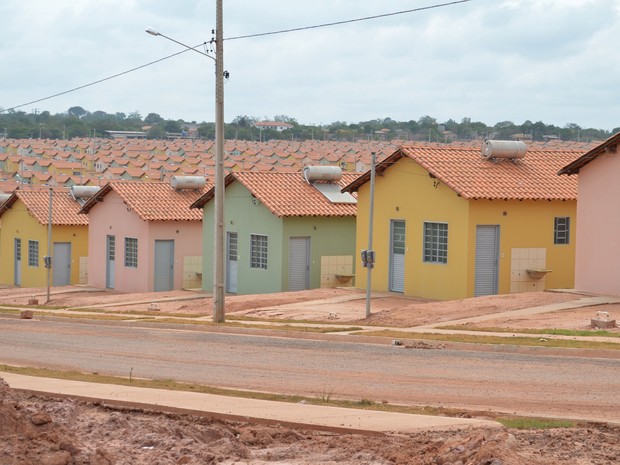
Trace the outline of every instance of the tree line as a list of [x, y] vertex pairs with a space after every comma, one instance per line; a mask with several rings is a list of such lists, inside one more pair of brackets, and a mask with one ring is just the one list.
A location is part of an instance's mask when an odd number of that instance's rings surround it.
[[[296, 119], [285, 115], [276, 115], [272, 118], [260, 118], [241, 114], [225, 125], [225, 139], [265, 141], [270, 140], [307, 140], [311, 139], [344, 141], [369, 140], [423, 140], [433, 142], [449, 142], [453, 140], [469, 140], [490, 137], [497, 139], [521, 138], [526, 140], [541, 141], [551, 137], [566, 141], [582, 141], [603, 140], [620, 130], [620, 126], [610, 131], [592, 128], [584, 128], [574, 123], [568, 123], [562, 127], [528, 120], [520, 124], [509, 121], [502, 121], [491, 125], [465, 118], [458, 122], [452, 119], [442, 122], [428, 115], [409, 121], [396, 121], [388, 117], [354, 123], [337, 121], [329, 124], [315, 125], [300, 125]], [[52, 114], [48, 111], [28, 113], [14, 110], [0, 111], [0, 137], [19, 139], [37, 138], [62, 139], [97, 137], [108, 137], [107, 131], [141, 131], [150, 139], [164, 139], [168, 137], [189, 136], [210, 139], [215, 137], [215, 123], [164, 119], [159, 114], [149, 113], [144, 119], [139, 112], [110, 114], [102, 111], [90, 112], [76, 105], [63, 113]], [[290, 123], [292, 128], [282, 132], [254, 127], [254, 123], [266, 120]]]

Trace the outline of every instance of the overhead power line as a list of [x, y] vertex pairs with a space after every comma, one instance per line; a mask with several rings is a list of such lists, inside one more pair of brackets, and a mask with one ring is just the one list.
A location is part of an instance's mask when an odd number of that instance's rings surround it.
[[370, 20], [406, 14], [444, 7], [468, 2], [472, 0], [455, 0], [455, 1], [439, 4], [438, 4], [395, 12], [359, 18], [327, 23], [316, 25], [301, 27], [269, 32], [261, 33], [225, 38], [225, 40], [232, 40], [252, 38], [300, 31], [335, 26]]
[[[370, 16], [315, 25], [247, 35], [224, 38], [225, 41], [253, 38], [301, 31], [342, 25], [400, 15], [445, 7], [469, 2], [472, 0], [457, 0], [449, 2], [394, 12]], [[209, 42], [204, 42], [194, 47], [190, 47], [186, 49], [150, 62], [110, 76], [51, 95], [5, 109], [0, 109], [0, 113], [12, 111], [22, 107], [34, 104], [83, 89], [130, 73], [164, 61], [202, 46], [206, 46]]]

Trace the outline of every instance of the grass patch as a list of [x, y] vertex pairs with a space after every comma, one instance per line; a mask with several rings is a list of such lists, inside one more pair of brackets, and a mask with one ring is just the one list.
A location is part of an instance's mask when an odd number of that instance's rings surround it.
[[13, 308], [8, 308], [0, 307], [0, 313], [9, 314], [20, 314], [22, 310], [18, 310]]
[[528, 418], [497, 418], [496, 420], [507, 428], [518, 429], [538, 429], [571, 428], [576, 426], [575, 422], [563, 420]]
[[333, 327], [311, 326], [297, 326], [290, 324], [272, 324], [268, 323], [262, 324], [252, 324], [237, 322], [232, 322], [228, 321], [223, 324], [205, 320], [199, 321], [192, 320], [181, 318], [159, 318], [152, 321], [156, 323], [197, 325], [210, 326], [216, 326], [261, 329], [266, 330], [287, 331], [304, 332], [326, 334], [324, 333], [347, 331], [359, 331], [363, 328], [357, 327]]
[[107, 314], [94, 314], [90, 315], [86, 314], [56, 313], [52, 313], [48, 314], [38, 314], [43, 316], [52, 317], [58, 317], [72, 319], [88, 319], [102, 321], [132, 321], [137, 320], [142, 322], [151, 320], [152, 318], [128, 316], [115, 315]]
[[441, 326], [439, 329], [467, 331], [493, 332], [500, 333], [513, 333], [549, 335], [557, 335], [579, 337], [603, 337], [620, 338], [620, 333], [601, 330], [577, 330], [550, 328], [546, 329], [527, 328], [521, 329], [486, 327], [480, 327], [455, 325]]
[[511, 345], [541, 347], [566, 348], [610, 350], [620, 350], [620, 344], [613, 342], [605, 342], [559, 339], [548, 339], [523, 336], [523, 337], [516, 336], [512, 337], [474, 335], [462, 334], [414, 333], [390, 330], [382, 330], [384, 331], [364, 332], [364, 336], [373, 336], [386, 337], [400, 339], [417, 339], [449, 342], [500, 345]]

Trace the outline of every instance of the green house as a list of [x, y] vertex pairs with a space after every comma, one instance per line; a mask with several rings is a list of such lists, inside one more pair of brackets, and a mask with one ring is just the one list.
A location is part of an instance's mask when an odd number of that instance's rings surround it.
[[[225, 242], [225, 291], [234, 294], [253, 294], [301, 290], [325, 287], [352, 286], [354, 281], [355, 226], [357, 205], [355, 196], [341, 193], [341, 188], [358, 178], [356, 174], [344, 174], [335, 166], [307, 167], [304, 173], [258, 172], [232, 172], [225, 177], [224, 214], [226, 235]], [[210, 189], [190, 207], [203, 209], [203, 289], [212, 290], [213, 276], [214, 189]]]

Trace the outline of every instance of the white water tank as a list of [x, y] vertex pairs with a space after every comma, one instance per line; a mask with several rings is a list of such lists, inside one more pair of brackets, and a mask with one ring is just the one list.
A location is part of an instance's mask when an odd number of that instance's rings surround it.
[[304, 179], [309, 183], [320, 181], [324, 181], [335, 182], [339, 181], [342, 177], [342, 169], [337, 166], [305, 166], [303, 172]]
[[75, 186], [71, 186], [70, 191], [74, 199], [81, 198], [89, 198], [93, 196], [100, 190], [100, 186], [73, 185]]
[[0, 205], [1, 205], [5, 202], [10, 198], [12, 194], [4, 193], [0, 193]]
[[202, 176], [172, 176], [171, 181], [171, 185], [175, 190], [186, 189], [201, 189], [205, 187], [206, 183], [206, 178]]
[[526, 144], [522, 141], [491, 140], [488, 139], [483, 142], [481, 155], [484, 159], [499, 158], [519, 159], [525, 156], [527, 149]]

